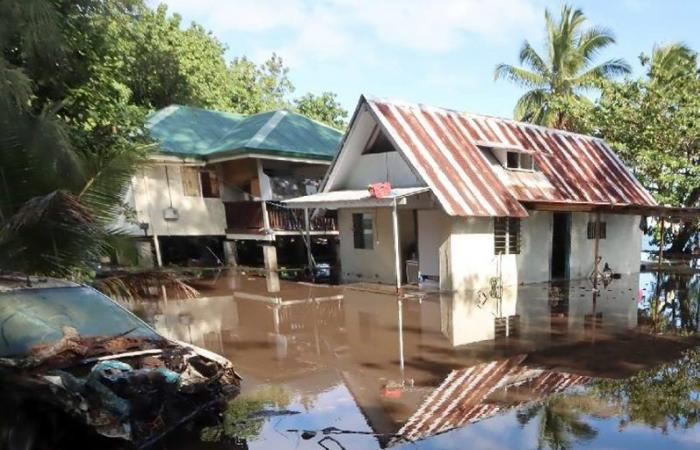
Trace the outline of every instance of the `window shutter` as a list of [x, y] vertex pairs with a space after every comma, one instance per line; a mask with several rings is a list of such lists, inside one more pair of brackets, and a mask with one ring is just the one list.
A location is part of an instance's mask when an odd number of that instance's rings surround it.
[[183, 188], [183, 196], [197, 197], [201, 196], [200, 190], [199, 175], [199, 170], [194, 167], [182, 167], [181, 171], [181, 175]]

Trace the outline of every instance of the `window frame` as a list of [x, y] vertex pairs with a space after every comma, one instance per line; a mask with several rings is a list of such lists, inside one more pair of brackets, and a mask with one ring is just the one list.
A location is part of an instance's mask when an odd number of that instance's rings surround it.
[[587, 226], [587, 239], [591, 240], [596, 238], [596, 234], [599, 239], [606, 239], [607, 235], [607, 223], [604, 221], [598, 221], [598, 227], [596, 227], [596, 221], [593, 220], [589, 220]]
[[368, 213], [352, 213], [353, 245], [354, 249], [363, 250], [374, 250], [374, 228], [375, 224], [373, 215]]
[[521, 223], [521, 219], [516, 217], [494, 217], [494, 255], [517, 255], [521, 253], [522, 242]]

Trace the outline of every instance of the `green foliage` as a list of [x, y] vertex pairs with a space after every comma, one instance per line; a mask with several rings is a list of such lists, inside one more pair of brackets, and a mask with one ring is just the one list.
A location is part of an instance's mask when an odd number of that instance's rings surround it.
[[583, 94], [587, 91], [596, 90], [602, 82], [618, 75], [628, 73], [630, 69], [626, 62], [620, 59], [613, 59], [594, 65], [597, 54], [606, 47], [615, 43], [615, 38], [609, 30], [595, 27], [584, 28], [586, 19], [581, 10], [564, 5], [561, 10], [561, 15], [558, 21], [553, 18], [549, 10], [544, 11], [547, 36], [545, 46], [547, 51], [544, 56], [538, 53], [528, 41], [524, 42], [519, 55], [520, 67], [507, 64], [500, 64], [495, 68], [494, 79], [505, 78], [529, 90], [517, 102], [514, 111], [514, 118], [543, 125], [567, 129], [576, 129], [577, 125], [575, 115], [571, 114], [570, 108], [585, 109], [591, 106], [590, 100]]
[[347, 126], [346, 120], [348, 112], [343, 108], [337, 100], [337, 95], [330, 92], [324, 92], [317, 96], [310, 93], [298, 98], [294, 101], [296, 109], [299, 113], [323, 123], [339, 130], [344, 130]]
[[219, 425], [203, 428], [200, 434], [201, 440], [205, 442], [219, 442], [225, 439], [244, 439], [248, 440], [256, 438], [260, 433], [265, 420], [262, 414], [266, 409], [273, 408], [281, 409], [287, 407], [291, 402], [291, 395], [289, 391], [279, 385], [270, 385], [261, 387], [250, 393], [244, 394], [231, 401], [224, 412], [222, 420]]
[[257, 65], [245, 57], [235, 58], [230, 67], [231, 91], [228, 93], [233, 111], [245, 114], [249, 114], [290, 107], [287, 97], [294, 91], [294, 87], [288, 77], [289, 70], [284, 64], [282, 58], [273, 53], [271, 57], [261, 65]]
[[129, 92], [114, 70], [105, 69], [113, 60], [112, 47], [96, 19], [118, 8], [125, 13], [132, 7], [129, 2], [105, 2], [85, 0], [79, 2], [36, 0], [27, 1], [9, 0], [2, 3], [0, 43], [3, 53], [0, 63], [0, 86], [7, 90], [7, 101], [0, 103], [0, 258], [1, 268], [49, 275], [82, 277], [91, 275], [93, 265], [108, 248], [108, 235], [115, 233], [109, 227], [119, 212], [122, 198], [131, 176], [144, 160], [147, 151], [139, 138], [144, 116], [143, 112], [129, 103]]
[[[590, 120], [599, 133], [612, 144], [642, 183], [661, 204], [696, 207], [700, 204], [700, 71], [697, 66], [697, 55], [679, 43], [655, 48], [650, 56], [642, 55], [640, 59], [648, 74], [640, 79], [631, 79], [621, 83], [606, 83], [599, 101]], [[672, 237], [672, 251], [687, 251], [691, 243], [690, 238], [697, 234], [697, 226], [685, 223]]]
[[665, 365], [660, 368], [641, 372], [627, 379], [621, 380], [599, 380], [594, 383], [592, 391], [593, 395], [617, 406], [621, 427], [637, 423], [667, 431], [669, 427], [685, 429], [689, 429], [700, 422], [700, 402], [697, 397], [700, 390], [700, 354], [696, 351], [689, 351], [678, 361]]
[[574, 442], [578, 443], [593, 440], [597, 435], [597, 431], [582, 418], [583, 408], [576, 402], [571, 402], [569, 397], [562, 395], [553, 397], [541, 403], [537, 403], [517, 412], [517, 419], [523, 427], [537, 417], [538, 423], [538, 449], [566, 450], [572, 448]]

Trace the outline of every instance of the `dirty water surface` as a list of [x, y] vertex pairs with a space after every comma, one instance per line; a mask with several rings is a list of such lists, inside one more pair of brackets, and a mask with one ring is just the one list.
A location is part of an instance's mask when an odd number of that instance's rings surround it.
[[698, 448], [700, 444], [700, 353], [695, 352], [699, 312], [696, 279], [640, 274], [624, 276], [594, 292], [589, 281], [521, 286], [497, 292], [440, 295], [409, 291], [402, 297], [364, 287], [329, 287], [283, 282], [279, 284], [244, 274], [218, 273], [193, 282], [203, 297], [194, 299], [157, 298], [126, 302], [127, 306], [163, 335], [209, 349], [230, 359], [244, 380], [240, 396], [229, 403], [219, 420], [198, 424], [160, 444], [164, 448], [328, 449], [589, 448]]

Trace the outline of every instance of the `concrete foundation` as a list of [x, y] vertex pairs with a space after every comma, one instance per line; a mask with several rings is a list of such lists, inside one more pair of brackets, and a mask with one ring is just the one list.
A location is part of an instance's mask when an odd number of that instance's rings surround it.
[[150, 268], [154, 267], [153, 246], [153, 242], [150, 240], [137, 240], [135, 244], [137, 252], [138, 262], [138, 266], [145, 268]]

